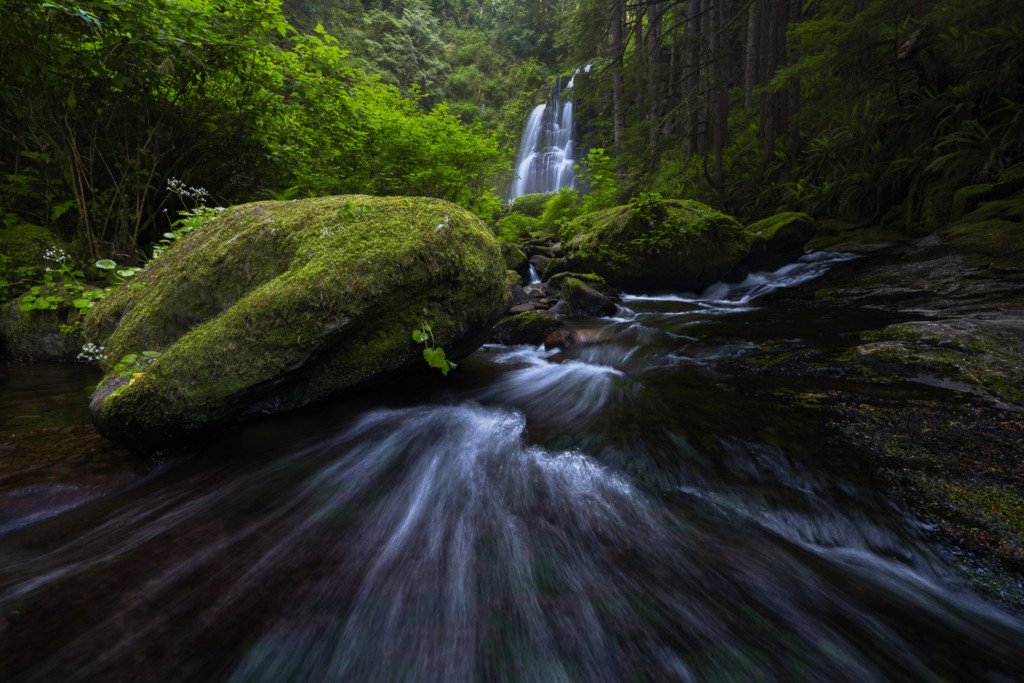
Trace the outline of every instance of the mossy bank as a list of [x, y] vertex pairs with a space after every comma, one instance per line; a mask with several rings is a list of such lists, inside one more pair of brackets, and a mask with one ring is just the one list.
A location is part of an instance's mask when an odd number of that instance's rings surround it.
[[[143, 448], [154, 448], [254, 416], [296, 408], [374, 378], [425, 367], [422, 345], [413, 342], [411, 331], [429, 324], [433, 337], [430, 345], [443, 348], [450, 359], [461, 359], [484, 341], [493, 323], [507, 309], [506, 266], [495, 240], [475, 216], [452, 204], [435, 199], [340, 196], [287, 202], [263, 202], [232, 207], [181, 240], [136, 276], [131, 286], [120, 287], [93, 309], [85, 323], [86, 338], [105, 346], [107, 373], [93, 397], [91, 412], [98, 429], [109, 438]], [[119, 359], [146, 351], [162, 354], [136, 366], [111, 370]]]

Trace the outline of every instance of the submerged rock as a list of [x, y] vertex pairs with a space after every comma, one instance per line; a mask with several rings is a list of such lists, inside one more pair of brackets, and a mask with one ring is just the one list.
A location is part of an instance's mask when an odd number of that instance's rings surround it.
[[747, 256], [752, 238], [737, 221], [696, 201], [658, 200], [639, 206], [625, 205], [581, 216], [563, 229], [562, 242], [566, 257], [566, 270], [597, 273], [614, 286], [699, 290], [723, 278]]
[[455, 205], [435, 199], [340, 196], [288, 202], [263, 202], [233, 207], [187, 236], [136, 276], [132, 286], [120, 287], [93, 309], [86, 321], [87, 338], [103, 343], [111, 364], [125, 357], [163, 354], [107, 373], [89, 405], [96, 428], [108, 438], [143, 448], [153, 448], [256, 416], [293, 409], [379, 376], [387, 376], [424, 366], [423, 346], [412, 341], [412, 331], [429, 324], [434, 343], [455, 361], [476, 349], [508, 306], [505, 260], [491, 234], [473, 215]]

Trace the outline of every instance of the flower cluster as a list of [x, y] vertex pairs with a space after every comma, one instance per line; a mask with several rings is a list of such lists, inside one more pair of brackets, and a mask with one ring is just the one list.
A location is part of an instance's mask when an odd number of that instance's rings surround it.
[[61, 263], [69, 258], [69, 256], [64, 250], [57, 247], [50, 247], [45, 251], [43, 258], [57, 263]]
[[178, 195], [183, 198], [187, 197], [192, 198], [201, 204], [210, 193], [204, 188], [199, 188], [191, 186], [187, 186], [183, 181], [173, 178], [169, 178], [167, 184], [168, 190]]
[[78, 359], [90, 361], [98, 361], [107, 359], [107, 355], [103, 353], [104, 347], [95, 344], [91, 342], [87, 342], [82, 346], [82, 350], [77, 356]]

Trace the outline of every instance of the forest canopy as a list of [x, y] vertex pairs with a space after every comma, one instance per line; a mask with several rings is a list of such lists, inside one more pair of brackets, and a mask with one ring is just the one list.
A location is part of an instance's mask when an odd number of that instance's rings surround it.
[[302, 34], [285, 19], [277, 1], [223, 0], [93, 0], [38, 2], [32, 0], [6, 3], [5, 30], [0, 37], [0, 68], [4, 83], [0, 120], [0, 201], [6, 228], [27, 224], [48, 226], [77, 241], [90, 258], [112, 254], [132, 260], [137, 250], [168, 229], [170, 215], [184, 207], [166, 185], [171, 178], [206, 188], [218, 202], [232, 203], [251, 199], [348, 193], [429, 195], [487, 211], [491, 188], [504, 170], [495, 137], [464, 126], [443, 103], [421, 107], [421, 93], [402, 91], [357, 68], [339, 42], [319, 25]]
[[4, 229], [41, 225], [76, 246], [85, 256], [134, 261], [189, 205], [166, 185], [173, 178], [208, 190], [216, 203], [347, 193], [427, 195], [452, 200], [493, 221], [503, 208], [498, 196], [510, 186], [516, 142], [530, 109], [548, 96], [553, 77], [593, 65], [572, 91], [581, 138], [579, 173], [587, 173], [588, 150], [605, 150], [616, 171], [614, 201], [622, 203], [644, 192], [701, 200], [750, 221], [783, 209], [860, 221], [883, 221], [911, 231], [931, 220], [933, 202], [965, 184], [997, 180], [1024, 157], [1024, 5], [987, 0], [970, 4], [945, 0], [643, 0], [264, 0], [15, 0], [5, 3], [5, 30], [0, 37], [0, 204]]

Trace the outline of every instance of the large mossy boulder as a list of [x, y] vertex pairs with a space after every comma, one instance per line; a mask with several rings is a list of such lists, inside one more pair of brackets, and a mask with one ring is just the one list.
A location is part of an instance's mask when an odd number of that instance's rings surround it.
[[581, 216], [564, 228], [561, 237], [566, 259], [565, 270], [595, 273], [604, 277], [611, 285], [632, 289], [662, 288], [697, 291], [723, 278], [747, 256], [752, 239], [737, 221], [696, 201], [686, 200], [659, 200], [646, 203], [621, 206]]
[[429, 324], [435, 345], [444, 349], [449, 360], [458, 360], [479, 346], [508, 305], [505, 261], [492, 235], [472, 213], [436, 199], [341, 196], [286, 202], [262, 202], [230, 208], [182, 239], [133, 278], [132, 286], [120, 286], [90, 312], [85, 325], [87, 339], [103, 344], [110, 365], [129, 355], [143, 360], [107, 373], [89, 406], [97, 429], [110, 439], [150, 450], [259, 415], [293, 409], [368, 381], [426, 367], [422, 345], [413, 342], [412, 331]]

